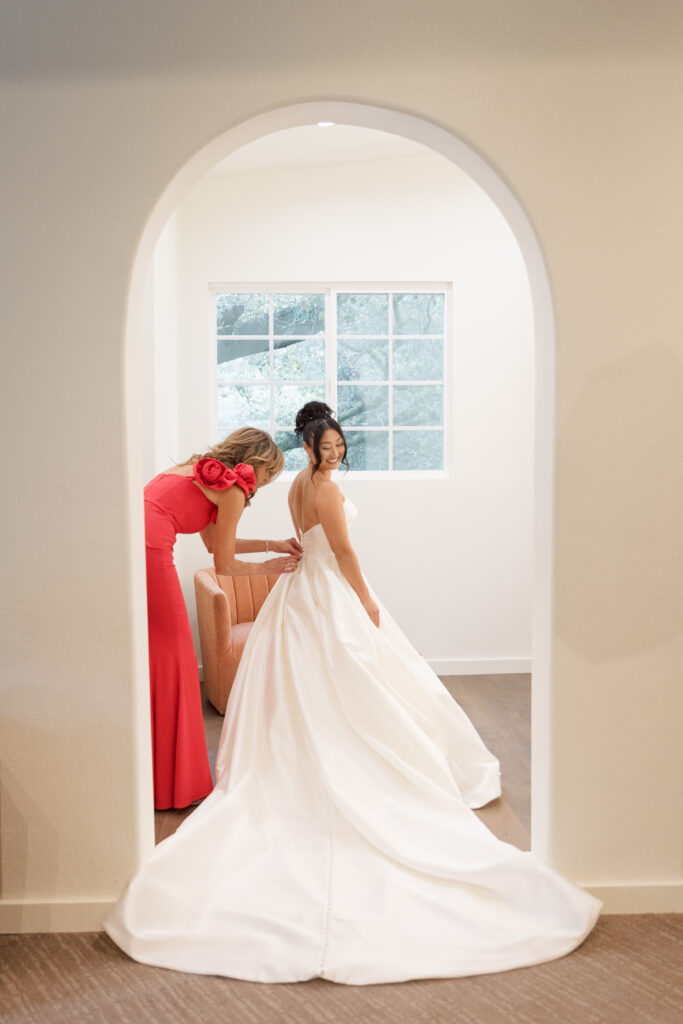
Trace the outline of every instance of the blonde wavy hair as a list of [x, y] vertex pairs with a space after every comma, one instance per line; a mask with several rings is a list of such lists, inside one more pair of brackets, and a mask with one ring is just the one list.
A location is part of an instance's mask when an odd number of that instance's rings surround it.
[[257, 428], [245, 427], [233, 432], [221, 442], [212, 446], [203, 454], [194, 454], [185, 464], [192, 464], [206, 457], [217, 459], [230, 468], [234, 468], [238, 463], [250, 464], [255, 470], [258, 466], [266, 466], [267, 482], [271, 482], [284, 468], [285, 460], [283, 453], [268, 433]]

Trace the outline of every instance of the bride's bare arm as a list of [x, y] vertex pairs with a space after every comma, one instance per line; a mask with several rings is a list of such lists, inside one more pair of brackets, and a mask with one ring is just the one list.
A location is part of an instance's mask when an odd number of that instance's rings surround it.
[[315, 498], [315, 507], [325, 534], [342, 573], [356, 593], [369, 616], [375, 625], [379, 627], [379, 610], [368, 589], [361, 571], [357, 556], [350, 542], [344, 513], [342, 496], [336, 484], [330, 481], [319, 484]]

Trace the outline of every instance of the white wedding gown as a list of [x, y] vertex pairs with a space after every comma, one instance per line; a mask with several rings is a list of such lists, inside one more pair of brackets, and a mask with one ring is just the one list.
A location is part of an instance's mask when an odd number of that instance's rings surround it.
[[[380, 604], [381, 627], [376, 629], [339, 569], [320, 525], [303, 535], [304, 556], [295, 573], [280, 578], [262, 608], [247, 642], [228, 706], [217, 759], [217, 787], [139, 869], [104, 925], [111, 938], [135, 960], [168, 968], [263, 982], [296, 982], [320, 976], [339, 983], [362, 984], [496, 972], [557, 958], [577, 947], [594, 925], [601, 904], [529, 854], [496, 839], [472, 811], [500, 794], [499, 766], [457, 704]], [[344, 505], [349, 523], [356, 515], [348, 498]]]

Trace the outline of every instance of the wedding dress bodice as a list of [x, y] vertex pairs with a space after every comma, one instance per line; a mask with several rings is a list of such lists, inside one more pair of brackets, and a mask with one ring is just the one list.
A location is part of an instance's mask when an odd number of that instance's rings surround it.
[[[302, 561], [302, 569], [304, 566], [306, 558], [323, 558], [328, 559], [334, 557], [322, 525], [318, 523], [304, 532], [301, 539], [305, 557]], [[347, 496], [344, 501], [343, 506], [347, 526], [349, 530], [357, 516], [357, 509]]]

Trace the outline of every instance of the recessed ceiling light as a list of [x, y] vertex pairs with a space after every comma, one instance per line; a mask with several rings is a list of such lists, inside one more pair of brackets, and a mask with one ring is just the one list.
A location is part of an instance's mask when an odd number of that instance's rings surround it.
[[322, 128], [334, 126], [336, 122], [330, 121], [319, 121], [321, 122], [317, 122], [317, 126]]

